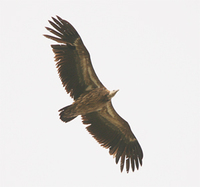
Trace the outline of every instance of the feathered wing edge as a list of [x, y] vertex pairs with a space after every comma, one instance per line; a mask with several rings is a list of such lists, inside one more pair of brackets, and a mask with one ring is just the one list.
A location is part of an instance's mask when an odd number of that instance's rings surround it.
[[[62, 43], [62, 45], [50, 45], [53, 49], [55, 56], [56, 65], [58, 70], [59, 76], [65, 89], [69, 94], [70, 92], [70, 96], [75, 99], [79, 97], [85, 90], [86, 86], [87, 87], [84, 83], [79, 81], [79, 80], [83, 80], [83, 77], [79, 77], [82, 76], [79, 72], [81, 72], [81, 66], [80, 64], [76, 65], [79, 61], [78, 55], [74, 43], [80, 36], [71, 24], [65, 20], [64, 20], [58, 16], [57, 15], [57, 19], [52, 17], [53, 21], [48, 20], [50, 21], [49, 22], [54, 29], [47, 27], [45, 28], [50, 32], [55, 35], [54, 36], [48, 35], [43, 35], [46, 37], [55, 41], [59, 43]], [[83, 48], [85, 48], [84, 46], [83, 44]]]
[[[55, 41], [59, 43], [64, 43], [72, 46], [73, 48], [73, 44], [76, 39], [80, 37], [78, 33], [74, 27], [67, 21], [63, 19], [58, 16], [57, 15], [57, 19], [53, 17], [52, 16], [53, 21], [49, 20], [49, 22], [54, 29], [48, 28], [50, 27], [45, 27], [48, 31], [55, 35], [55, 36], [47, 35], [43, 35], [46, 37]], [[55, 37], [56, 35], [58, 37]]]
[[70, 92], [70, 96], [76, 100], [81, 94], [88, 90], [98, 87], [104, 87], [98, 78], [92, 66], [89, 53], [83, 43], [78, 33], [72, 25], [67, 21], [57, 16], [57, 19], [52, 17], [53, 21], [48, 21], [54, 29], [47, 27], [45, 28], [49, 31], [56, 36], [44, 35], [44, 36], [57, 42], [63, 44], [55, 45], [51, 45], [55, 54], [55, 60], [57, 63], [58, 72], [63, 85], [68, 94]]
[[[121, 158], [121, 162], [120, 167], [122, 173], [124, 167], [124, 163], [126, 163], [126, 171], [129, 172], [130, 165], [131, 167], [133, 172], [135, 170], [135, 166], [138, 170], [140, 165], [142, 166], [143, 153], [141, 148], [137, 140], [130, 130], [130, 133], [128, 128], [127, 131], [128, 136], [121, 131], [120, 130], [117, 126], [107, 119], [101, 115], [97, 112], [94, 112], [89, 114], [82, 116], [83, 123], [86, 124], [91, 124], [86, 127], [90, 134], [96, 139], [98, 143], [105, 148], [109, 148], [109, 153], [115, 157], [116, 159], [116, 164], [118, 163], [120, 158]], [[129, 138], [130, 136], [131, 134], [131, 138]]]

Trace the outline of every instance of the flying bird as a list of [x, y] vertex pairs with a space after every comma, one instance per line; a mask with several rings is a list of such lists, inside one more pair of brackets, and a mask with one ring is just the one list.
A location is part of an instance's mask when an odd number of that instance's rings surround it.
[[85, 47], [80, 36], [73, 26], [67, 21], [57, 16], [57, 19], [52, 17], [52, 21], [48, 21], [54, 29], [47, 27], [45, 28], [55, 36], [47, 35], [43, 35], [46, 37], [60, 43], [60, 44], [51, 45], [52, 49], [55, 54], [55, 60], [59, 76], [66, 91], [75, 100], [72, 104], [59, 110], [60, 114], [60, 119], [64, 122], [68, 122], [80, 115], [82, 116], [82, 122], [88, 126], [86, 128], [89, 132], [97, 141], [102, 147], [109, 149], [109, 153], [115, 157], [117, 164], [120, 159], [120, 170], [123, 171], [124, 165], [126, 165], [126, 170], [128, 173], [131, 166], [133, 172], [135, 168], [139, 169], [139, 165], [142, 165], [143, 153], [140, 145], [135, 136], [132, 132], [128, 123], [121, 117], [118, 114], [113, 107], [110, 99], [116, 94], [118, 90], [109, 91], [101, 82], [97, 76], [93, 68], [88, 50]]

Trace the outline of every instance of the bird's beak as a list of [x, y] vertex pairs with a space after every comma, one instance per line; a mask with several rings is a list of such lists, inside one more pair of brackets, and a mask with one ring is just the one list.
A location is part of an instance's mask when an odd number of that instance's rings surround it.
[[115, 89], [115, 95], [119, 90], [118, 88], [116, 91]]
[[115, 94], [120, 90], [118, 89], [119, 90], [114, 90], [110, 92], [110, 94], [111, 98], [115, 96]]

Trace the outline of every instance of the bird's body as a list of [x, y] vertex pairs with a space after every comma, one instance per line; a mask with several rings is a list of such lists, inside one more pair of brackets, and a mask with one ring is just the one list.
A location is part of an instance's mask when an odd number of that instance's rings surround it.
[[58, 111], [62, 112], [60, 114], [61, 121], [68, 122], [70, 118], [71, 120], [78, 116], [79, 115], [85, 115], [92, 112], [100, 111], [115, 94], [118, 90], [111, 92], [109, 91], [105, 88], [96, 88], [92, 90], [84, 93], [79, 96], [73, 103], [73, 104], [63, 108]]
[[65, 122], [73, 120], [76, 116], [81, 115], [83, 124], [87, 125], [87, 129], [92, 136], [104, 147], [109, 149], [109, 153], [116, 158], [116, 164], [121, 158], [121, 163], [120, 167], [122, 172], [124, 165], [124, 161], [126, 164], [126, 169], [128, 173], [130, 165], [133, 171], [137, 168], [139, 168], [139, 164], [142, 165], [143, 153], [141, 148], [135, 136], [132, 132], [128, 123], [124, 119], [120, 117], [114, 109], [111, 102], [111, 98], [115, 95], [118, 90], [110, 91], [100, 82], [92, 66], [89, 53], [83, 43], [78, 33], [70, 23], [57, 16], [58, 19], [52, 18], [54, 22], [49, 21], [54, 28], [54, 29], [47, 27], [45, 28], [56, 36], [44, 35], [48, 38], [62, 44], [51, 45], [55, 54], [55, 60], [57, 63], [58, 72], [63, 85], [66, 90], [74, 100], [72, 104], [59, 110], [60, 114], [60, 119]]

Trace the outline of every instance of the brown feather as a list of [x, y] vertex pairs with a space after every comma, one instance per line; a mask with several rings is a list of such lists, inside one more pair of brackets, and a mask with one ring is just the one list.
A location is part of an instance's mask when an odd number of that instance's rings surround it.
[[104, 87], [102, 83], [101, 83], [96, 75], [92, 66], [89, 54], [82, 41], [78, 33], [70, 23], [57, 16], [58, 19], [52, 18], [54, 22], [50, 21], [48, 22], [52, 25], [54, 29], [48, 27], [46, 29], [58, 37], [48, 35], [44, 35], [44, 36], [64, 45], [51, 45], [55, 54], [55, 60], [57, 63], [58, 72], [63, 85], [72, 98], [76, 99], [83, 93], [87, 90], [90, 89], [90, 90], [99, 87]]
[[[131, 162], [131, 167], [134, 172], [135, 164], [137, 169], [139, 168], [139, 163], [141, 159], [142, 161], [143, 155], [142, 150], [138, 142], [130, 129], [129, 125], [117, 114], [111, 104], [111, 102], [109, 102], [101, 111], [95, 112], [82, 116], [83, 123], [86, 124], [90, 124], [87, 128], [87, 129], [90, 133], [103, 147], [108, 148], [109, 148], [109, 153], [115, 157], [116, 157], [116, 162], [117, 164], [119, 160], [121, 157], [121, 166], [120, 164], [121, 171], [123, 171], [124, 163], [125, 157], [126, 159], [126, 169], [128, 173], [130, 166], [130, 160]], [[110, 116], [109, 112], [107, 111], [112, 111], [111, 113], [115, 116], [114, 118]], [[120, 121], [121, 123], [120, 125], [116, 124], [116, 120]], [[124, 127], [122, 132], [121, 127]], [[129, 128], [127, 128], [127, 124], [128, 126]]]
[[98, 78], [92, 66], [89, 53], [85, 47], [78, 33], [70, 23], [57, 16], [57, 19], [52, 17], [53, 21], [48, 21], [54, 29], [46, 27], [46, 29], [56, 36], [44, 35], [44, 36], [62, 44], [51, 45], [52, 48], [55, 55], [56, 66], [58, 70], [59, 76], [65, 89], [70, 95], [75, 100], [73, 104], [59, 110], [61, 120], [68, 122], [81, 114], [83, 123], [88, 125], [86, 128], [93, 137], [104, 147], [109, 149], [109, 153], [115, 157], [115, 161], [117, 164], [121, 158], [120, 169], [122, 173], [124, 166], [124, 162], [126, 162], [126, 171], [129, 172], [130, 164], [133, 171], [141, 165], [142, 165], [143, 153], [139, 143], [132, 132], [128, 123], [124, 119], [120, 117], [114, 109], [111, 103], [109, 94], [111, 95], [109, 91], [105, 88]]

